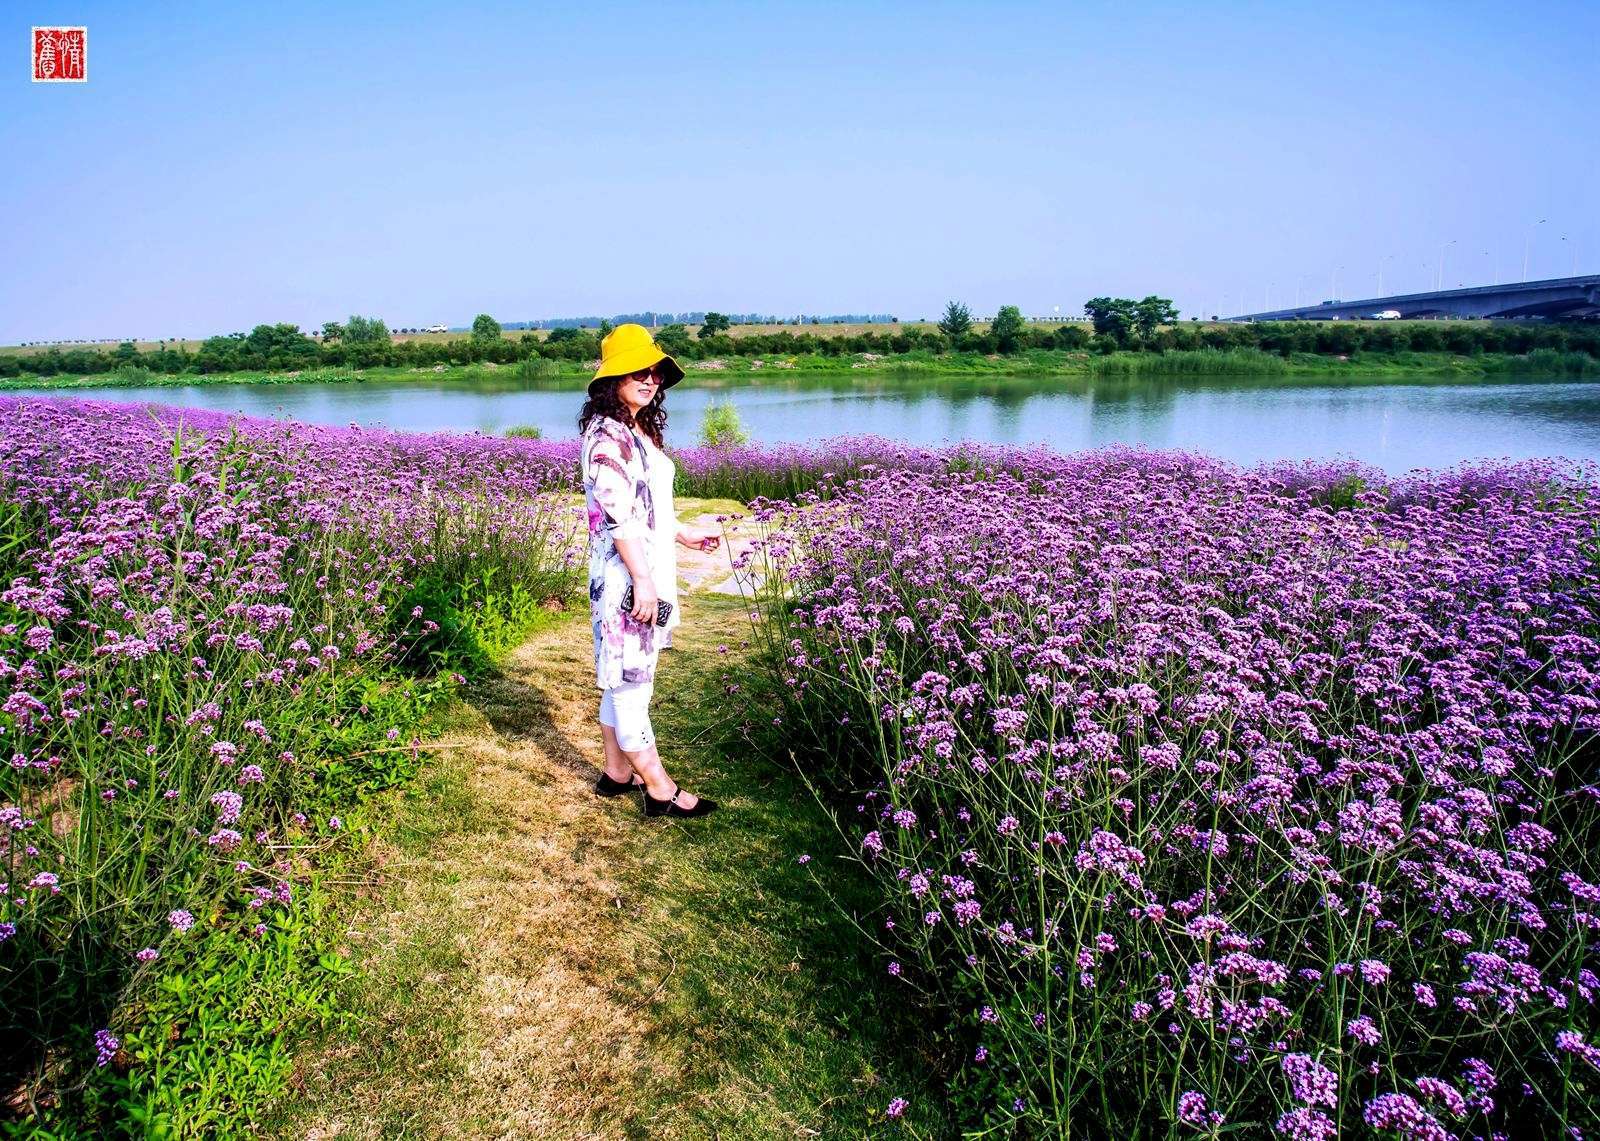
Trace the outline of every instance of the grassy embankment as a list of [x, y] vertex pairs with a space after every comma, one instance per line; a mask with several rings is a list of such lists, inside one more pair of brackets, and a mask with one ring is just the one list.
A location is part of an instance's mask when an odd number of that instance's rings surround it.
[[[293, 1092], [266, 1131], [275, 1136], [436, 1136], [777, 1137], [861, 1135], [880, 1122], [891, 1097], [908, 1096], [913, 1136], [946, 1133], [937, 1092], [902, 1005], [872, 1001], [887, 985], [849, 915], [870, 910], [869, 884], [860, 869], [843, 861], [839, 834], [791, 770], [751, 753], [726, 687], [740, 672], [750, 627], [741, 598], [685, 591], [686, 622], [663, 664], [653, 715], [664, 757], [677, 779], [725, 804], [717, 818], [684, 824], [645, 819], [634, 799], [600, 800], [589, 790], [600, 754], [589, 634], [582, 606], [552, 620], [458, 705], [419, 784], [396, 801], [372, 848], [372, 878], [384, 885], [349, 921], [356, 974], [344, 998], [350, 1014], [297, 1068]], [[732, 502], [679, 500], [680, 516], [739, 509]]]
[[[973, 353], [926, 353], [728, 357], [686, 363], [691, 377], [704, 382], [731, 377], [780, 381], [787, 377], [823, 374], [842, 378], [862, 374], [873, 376], [1161, 377], [1213, 375], [1328, 379], [1443, 378], [1467, 380], [1505, 378], [1600, 379], [1600, 363], [1585, 354], [1540, 350], [1524, 355], [1500, 354], [1465, 355], [1439, 352], [1355, 353], [1340, 357], [1303, 353], [1285, 357], [1252, 349], [1095, 354], [1080, 351], [1032, 350], [1007, 356]], [[446, 380], [519, 384], [576, 380], [591, 374], [592, 364], [538, 358], [518, 364], [500, 365], [491, 362], [424, 367], [316, 368], [306, 370], [163, 374], [136, 367], [92, 375], [0, 378], [0, 390], [162, 387], [232, 384], [333, 384]]]

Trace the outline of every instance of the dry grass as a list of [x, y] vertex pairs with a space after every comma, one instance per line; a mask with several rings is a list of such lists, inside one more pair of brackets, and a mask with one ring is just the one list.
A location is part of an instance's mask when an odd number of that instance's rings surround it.
[[736, 708], [721, 700], [722, 644], [736, 652], [749, 627], [741, 599], [696, 592], [684, 594], [685, 621], [663, 659], [653, 714], [665, 761], [683, 784], [723, 801], [724, 811], [707, 821], [645, 820], [636, 799], [600, 800], [591, 790], [601, 752], [587, 614], [569, 615], [523, 644], [444, 731], [442, 758], [389, 828], [384, 900], [351, 933], [367, 984], [354, 999], [357, 1020], [301, 1062], [294, 1096], [268, 1132], [297, 1138], [663, 1138], [855, 1136], [872, 1126], [891, 1095], [912, 1096], [928, 1134], [939, 1129], [936, 1102], [902, 1056], [906, 1028], [867, 999], [880, 971], [794, 854], [808, 850], [823, 859], [832, 828], [796, 780], [775, 767], [739, 754]]
[[[809, 324], [753, 324], [732, 326], [728, 332], [732, 338], [786, 331], [795, 334], [807, 333], [819, 336], [850, 336], [868, 332], [883, 335], [895, 334], [903, 330], [934, 328], [933, 322], [908, 322], [899, 323]], [[97, 342], [92, 344], [78, 345], [63, 343], [56, 345], [0, 346], [0, 353], [36, 354], [54, 346], [61, 349], [84, 348], [110, 351], [117, 347], [117, 342]], [[393, 341], [446, 342], [470, 339], [470, 332], [428, 333], [402, 334], [391, 331]], [[530, 333], [541, 341], [547, 338], [548, 330], [502, 330], [502, 339], [518, 344]], [[181, 347], [191, 352], [198, 351], [203, 339], [175, 339], [165, 343], [165, 347]], [[136, 348], [142, 352], [164, 347], [162, 343], [153, 341], [136, 341]], [[987, 329], [988, 322], [974, 322], [974, 328], [980, 332]], [[1060, 322], [1039, 322], [1043, 328], [1055, 328]], [[694, 335], [698, 335], [699, 325], [688, 325], [688, 331]], [[316, 330], [305, 330], [309, 335]]]
[[[27, 356], [43, 353], [53, 348], [66, 352], [76, 349], [94, 350], [108, 352], [114, 351], [120, 342], [112, 341], [88, 343], [58, 342], [39, 344], [0, 346], [0, 354], [9, 354]], [[177, 348], [180, 344], [191, 352], [198, 349], [202, 342], [198, 340], [174, 340], [164, 344], [160, 342], [148, 341], [135, 341], [136, 348], [141, 352], [167, 347]]]
[[408, 1127], [424, 1137], [574, 1136], [628, 1122], [640, 1110], [617, 1095], [671, 1084], [677, 1067], [660, 1049], [642, 1050], [651, 1026], [641, 1010], [669, 963], [640, 929], [651, 899], [649, 867], [639, 862], [640, 824], [624, 806], [597, 802], [590, 791], [600, 750], [597, 728], [590, 728], [594, 690], [581, 626], [565, 623], [523, 646], [451, 730], [451, 739], [472, 738], [470, 747], [451, 751], [477, 811], [474, 826], [447, 836], [403, 871], [396, 907], [365, 940], [377, 978], [409, 974], [421, 991], [397, 1011], [403, 1016], [355, 1049], [394, 1062], [392, 1035], [422, 1035], [410, 1048], [418, 1065], [377, 1067], [352, 1086], [348, 1069], [338, 1064], [305, 1075], [306, 1089], [333, 1111], [307, 1127], [304, 1137], [380, 1137], [397, 1121], [393, 1106], [409, 1107]]

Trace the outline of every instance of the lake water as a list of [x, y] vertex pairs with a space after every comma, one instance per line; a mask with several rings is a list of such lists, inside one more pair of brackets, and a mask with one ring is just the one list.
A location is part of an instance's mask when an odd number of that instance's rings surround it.
[[[695, 441], [706, 405], [731, 399], [754, 441], [802, 442], [844, 434], [872, 433], [923, 445], [969, 440], [1011, 444], [1044, 443], [1064, 452], [1119, 443], [1198, 450], [1242, 464], [1280, 458], [1352, 457], [1395, 473], [1478, 458], [1552, 456], [1600, 460], [1600, 383], [1520, 381], [1470, 382], [1348, 382], [1216, 377], [1150, 379], [899, 377], [858, 372], [845, 376], [722, 377], [695, 372], [668, 393], [669, 443]], [[217, 385], [74, 390], [72, 396], [196, 407], [337, 425], [382, 425], [401, 430], [502, 432], [515, 425], [537, 425], [547, 438], [572, 436], [583, 393], [578, 383], [429, 379], [332, 384]]]

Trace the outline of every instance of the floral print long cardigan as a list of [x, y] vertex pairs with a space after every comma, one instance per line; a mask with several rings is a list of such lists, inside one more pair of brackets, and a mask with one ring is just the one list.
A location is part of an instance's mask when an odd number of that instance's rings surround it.
[[646, 567], [656, 567], [657, 521], [644, 441], [632, 429], [609, 417], [596, 417], [583, 435], [580, 461], [589, 528], [589, 592], [595, 640], [597, 686], [603, 690], [621, 684], [653, 680], [660, 647], [656, 626], [639, 623], [622, 610], [621, 599], [632, 578], [615, 545], [617, 538], [640, 541]]

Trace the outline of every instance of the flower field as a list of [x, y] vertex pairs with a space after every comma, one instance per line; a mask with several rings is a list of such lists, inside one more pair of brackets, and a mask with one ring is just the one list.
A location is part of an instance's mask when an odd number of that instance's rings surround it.
[[672, 449], [677, 465], [677, 494], [751, 502], [758, 498], [794, 497], [827, 482], [837, 482], [875, 470], [892, 469], [930, 473], [969, 470], [982, 467], [1018, 473], [1057, 461], [1057, 454], [1043, 448], [1024, 448], [968, 443], [942, 448], [924, 448], [881, 437], [862, 435], [835, 438], [808, 444], [698, 446]]
[[315, 941], [318, 901], [301, 890], [341, 846], [341, 815], [416, 770], [412, 735], [436, 697], [511, 642], [544, 601], [574, 592], [570, 466], [520, 442], [330, 429], [113, 405], [0, 397], [0, 843], [0, 1066], [9, 1086], [43, 1075], [62, 1100], [33, 1108], [50, 1121], [159, 1133], [237, 1127], [287, 1064], [276, 1032], [298, 1015], [316, 1015], [341, 964]]
[[[749, 561], [763, 571], [756, 674], [734, 686], [841, 807], [850, 846], [877, 886], [884, 997], [917, 1001], [945, 1051], [954, 1117], [997, 1136], [1533, 1137], [1600, 1131], [1600, 745], [1600, 506], [1596, 471], [1552, 463], [1473, 467], [1394, 480], [1350, 464], [1278, 465], [1247, 471], [1188, 454], [969, 447], [928, 450], [854, 437], [805, 447], [676, 449], [679, 495], [752, 500], [765, 534]], [[416, 740], [437, 700], [516, 642], [548, 601], [574, 596], [576, 442], [405, 435], [82, 402], [0, 397], [0, 1065], [11, 1088], [50, 1091], [29, 1113], [64, 1137], [86, 1128], [158, 1135], [242, 1132], [288, 1078], [294, 1029], [330, 1017], [343, 962], [318, 879], [339, 864], [371, 796], [417, 774]], [[885, 1090], [886, 1118], [908, 1111], [899, 1091]]]
[[1600, 506], [1591, 472], [1553, 464], [1482, 466], [1394, 481], [1345, 465], [1286, 465], [1246, 472], [1190, 455], [1113, 451], [958, 463], [930, 452], [758, 506], [768, 532], [751, 563], [768, 571], [761, 631], [787, 746], [839, 796], [861, 860], [881, 884], [886, 980], [937, 1013], [963, 1051], [951, 1088], [968, 1122], [1001, 1135], [1379, 1137], [1586, 1136], [1600, 1127], [1600, 1041], [1596, 1013], [1600, 918], [1600, 700]]

